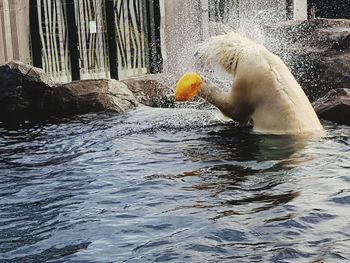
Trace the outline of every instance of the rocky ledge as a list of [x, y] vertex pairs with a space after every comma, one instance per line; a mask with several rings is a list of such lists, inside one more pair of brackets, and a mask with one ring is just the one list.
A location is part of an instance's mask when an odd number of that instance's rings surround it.
[[309, 98], [313, 101], [323, 96], [335, 88], [348, 88], [350, 81], [350, 20], [342, 19], [312, 19], [304, 21], [290, 21], [278, 24], [271, 25], [264, 28], [264, 34], [266, 37], [266, 46], [286, 61], [295, 76], [307, 94]]
[[174, 92], [172, 88], [174, 81], [171, 80], [169, 84], [169, 77], [164, 74], [156, 74], [152, 75], [147, 75], [139, 76], [130, 78], [120, 81], [128, 86], [138, 101], [140, 103], [147, 106], [154, 107], [163, 107], [167, 108], [174, 105]]
[[318, 116], [323, 119], [346, 125], [350, 125], [350, 89], [336, 89], [331, 91], [325, 96], [317, 100], [313, 105]]
[[149, 75], [141, 78], [133, 78], [122, 82], [115, 80], [88, 80], [76, 81], [66, 84], [57, 84], [52, 81], [43, 70], [31, 66], [17, 61], [13, 61], [0, 66], [0, 120], [15, 120], [31, 118], [45, 118], [55, 116], [59, 117], [96, 112], [110, 112], [121, 113], [138, 107], [141, 103], [151, 106], [160, 106], [171, 101], [170, 90], [162, 86], [155, 76]]

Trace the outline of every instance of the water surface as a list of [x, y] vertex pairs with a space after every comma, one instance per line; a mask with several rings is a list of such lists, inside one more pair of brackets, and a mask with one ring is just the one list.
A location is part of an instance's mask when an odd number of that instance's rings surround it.
[[328, 134], [325, 138], [306, 141], [285, 136], [269, 136], [253, 134], [246, 129], [218, 122], [212, 110], [166, 109], [143, 108], [120, 116], [90, 115], [55, 123], [44, 123], [13, 128], [0, 127], [0, 262], [350, 262], [350, 128], [325, 122]]

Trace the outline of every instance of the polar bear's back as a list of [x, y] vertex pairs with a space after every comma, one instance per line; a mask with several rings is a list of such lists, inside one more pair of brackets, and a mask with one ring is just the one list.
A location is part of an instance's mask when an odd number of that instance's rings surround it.
[[[252, 116], [254, 124], [255, 130], [263, 132], [274, 130], [274, 133], [281, 134], [289, 133], [293, 134], [310, 132], [323, 129], [315, 112], [305, 93], [283, 61], [278, 57], [262, 47], [257, 55], [256, 51], [254, 56], [260, 56], [260, 59], [252, 58], [255, 63], [253, 67], [260, 71], [255, 79], [255, 82], [251, 88], [257, 90], [251, 93], [256, 97], [254, 114]], [[250, 65], [244, 65], [245, 71]], [[246, 63], [251, 64], [248, 58]], [[241, 70], [240, 74], [244, 74]]]

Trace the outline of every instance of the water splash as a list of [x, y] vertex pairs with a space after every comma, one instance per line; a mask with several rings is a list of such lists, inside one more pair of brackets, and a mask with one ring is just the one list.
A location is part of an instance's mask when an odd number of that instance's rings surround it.
[[[286, 1], [276, 0], [268, 0], [260, 1], [256, 0], [234, 1], [224, 1], [210, 0], [208, 7], [203, 7], [203, 1], [193, 0], [188, 0], [184, 1], [175, 1], [167, 4], [167, 11], [170, 15], [166, 19], [165, 32], [166, 56], [165, 71], [170, 78], [177, 79], [186, 71], [195, 71], [203, 74], [211, 79], [221, 87], [226, 90], [232, 82], [232, 77], [215, 67], [210, 68], [203, 68], [196, 62], [195, 55], [198, 49], [199, 45], [203, 44], [209, 37], [235, 31], [257, 42], [265, 45], [272, 51], [283, 44], [275, 44], [282, 41], [278, 35], [265, 34], [266, 25], [278, 23], [287, 19], [287, 11]], [[207, 25], [202, 21], [208, 21]], [[206, 15], [207, 19], [203, 19]], [[209, 31], [209, 35], [205, 34]]]
[[[274, 24], [287, 19], [287, 11], [286, 1], [276, 0], [265, 0], [261, 1], [253, 0], [247, 0], [245, 1], [227, 1], [218, 5], [216, 1], [212, 1], [211, 8], [212, 12], [209, 14], [211, 17], [211, 30], [210, 28], [211, 35], [214, 35], [227, 32], [229, 28], [259, 43], [264, 43], [265, 39], [265, 35], [263, 32], [262, 27], [267, 24]], [[222, 11], [218, 13], [216, 10], [221, 7]]]

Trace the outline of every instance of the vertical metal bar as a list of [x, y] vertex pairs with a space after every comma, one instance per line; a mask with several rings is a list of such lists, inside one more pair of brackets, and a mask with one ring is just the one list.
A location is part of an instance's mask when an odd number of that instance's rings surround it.
[[154, 17], [155, 37], [155, 42], [156, 60], [156, 64], [155, 72], [153, 73], [158, 73], [162, 71], [163, 63], [162, 57], [161, 54], [161, 34], [160, 30], [161, 26], [161, 22], [160, 5], [159, 0], [154, 0]]
[[132, 69], [131, 48], [130, 35], [131, 27], [130, 29], [129, 14], [129, 8], [128, 8], [130, 0], [124, 0], [123, 2], [123, 6], [122, 6], [124, 17], [123, 15], [124, 29], [124, 36], [126, 56], [126, 73], [128, 76], [130, 70]]
[[7, 61], [6, 55], [6, 42], [4, 32], [4, 27], [3, 10], [3, 3], [4, 2], [0, 1], [0, 63]]
[[32, 62], [33, 66], [40, 68], [42, 68], [42, 49], [40, 36], [39, 25], [38, 13], [37, 6], [37, 0], [30, 0], [30, 32], [31, 40], [32, 58]]
[[146, 2], [146, 8], [147, 28], [148, 56], [149, 69], [149, 73], [152, 73], [153, 69], [153, 65], [152, 67], [153, 61], [153, 50], [152, 46], [154, 42], [154, 30], [152, 30], [152, 26], [151, 25], [154, 20], [153, 19], [153, 7], [151, 10], [151, 8], [153, 5], [153, 0], [145, 0]]
[[294, 0], [286, 0], [286, 16], [288, 20], [292, 20], [293, 18], [293, 6]]
[[308, 3], [308, 19], [314, 19], [316, 15], [315, 12], [316, 14], [315, 9], [315, 5], [314, 0], [309, 0]]
[[87, 73], [89, 67], [87, 57], [86, 37], [86, 24], [87, 24], [85, 20], [84, 9], [85, 8], [82, 0], [80, 0], [76, 3], [78, 4], [79, 16], [78, 15], [79, 19], [78, 18], [79, 24], [80, 34], [81, 46], [82, 52], [80, 52], [80, 54], [82, 57], [82, 66], [81, 64], [83, 74]]
[[[65, 59], [64, 45], [63, 28], [63, 24], [62, 19], [63, 21], [63, 15], [61, 1], [59, 0], [55, 2], [57, 3], [56, 4], [57, 16], [58, 20], [57, 21], [58, 25], [58, 29], [59, 49], [59, 73], [60, 71], [59, 77], [60, 81], [63, 74], [65, 67], [64, 59]], [[66, 72], [65, 72], [66, 74], [68, 73]]]
[[150, 70], [152, 74], [161, 72], [162, 68], [161, 46], [160, 45], [160, 19], [161, 21], [160, 13], [160, 9], [159, 0], [150, 0], [146, 2], [147, 11], [148, 31], [149, 56]]
[[3, 5], [4, 25], [4, 33], [6, 45], [7, 60], [14, 60], [13, 53], [12, 35], [11, 26], [10, 4], [9, 0], [3, 0]]
[[150, 72], [150, 67], [149, 63], [150, 59], [149, 48], [150, 44], [148, 35], [149, 37], [148, 21], [149, 23], [148, 16], [148, 1], [150, 0], [141, 0], [141, 2], [142, 8], [141, 6], [143, 18], [142, 24], [143, 22], [144, 42], [145, 43], [144, 50], [145, 55], [144, 59], [145, 59], [144, 63], [146, 68], [147, 68], [147, 72]]
[[108, 42], [109, 58], [110, 74], [111, 78], [116, 79], [118, 79], [118, 66], [117, 49], [116, 42], [117, 44], [116, 35], [116, 31], [114, 1], [112, 0], [106, 0], [105, 8], [106, 10], [107, 33]]
[[74, 0], [65, 0], [67, 16], [68, 41], [70, 55], [71, 69], [72, 80], [80, 80], [79, 54], [78, 45], [78, 41], [77, 28], [75, 16]]
[[103, 19], [104, 19], [102, 13], [102, 0], [96, 0], [95, 3], [95, 10], [97, 26], [97, 40], [98, 40], [97, 44], [99, 52], [98, 53], [98, 62], [97, 67], [99, 67], [95, 70], [100, 70], [104, 68], [105, 65], [104, 61], [105, 57], [105, 48], [103, 44], [103, 29], [104, 31], [103, 22], [104, 24]]
[[10, 21], [11, 29], [10, 27], [12, 39], [12, 47], [13, 59], [18, 60], [20, 60], [19, 51], [19, 37], [18, 32], [17, 17], [16, 19], [18, 8], [17, 10], [18, 7], [15, 2], [16, 1], [9, 1], [9, 7]]

